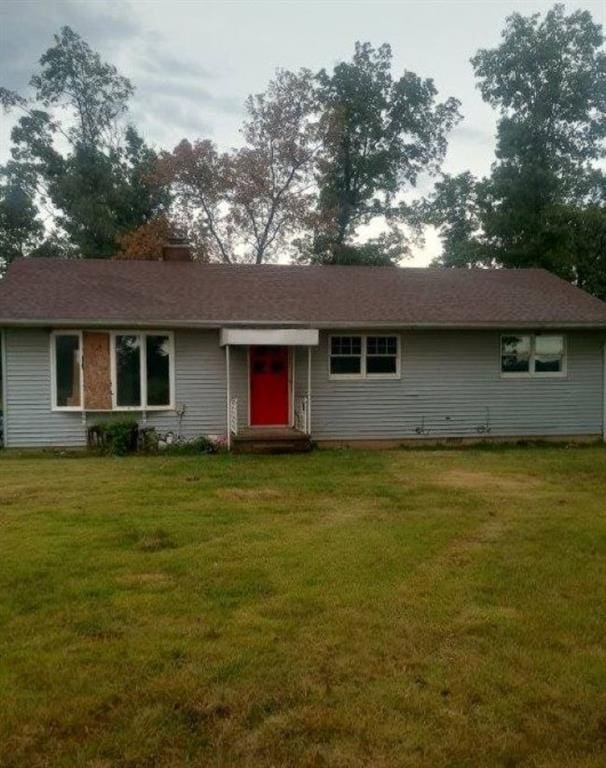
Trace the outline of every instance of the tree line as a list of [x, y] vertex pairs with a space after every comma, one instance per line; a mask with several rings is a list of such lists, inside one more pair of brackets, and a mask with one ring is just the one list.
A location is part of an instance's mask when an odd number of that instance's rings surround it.
[[[40, 60], [39, 71], [31, 78], [31, 98], [0, 87], [3, 108], [20, 113], [13, 129], [10, 158], [0, 172], [0, 259], [6, 264], [18, 256], [154, 258], [171, 230], [186, 231], [198, 260], [262, 263], [286, 256], [297, 263], [394, 265], [403, 262], [428, 225], [436, 226], [444, 248], [436, 264], [447, 267], [496, 266], [546, 268], [606, 299], [606, 55], [602, 30], [587, 11], [566, 12], [558, 4], [544, 14], [509, 16], [497, 47], [480, 50], [470, 59], [482, 97], [498, 114], [495, 156], [489, 175], [478, 179], [468, 171], [454, 176], [441, 173], [451, 131], [462, 118], [460, 102], [452, 96], [440, 101], [434, 81], [409, 71], [394, 74], [391, 46], [356, 43], [352, 57], [329, 70], [278, 71], [263, 93], [247, 98], [240, 146], [226, 151], [208, 138], [183, 139], [171, 152], [150, 147], [127, 117], [134, 86], [69, 27], [64, 27]], [[425, 197], [411, 196], [421, 176], [434, 178], [433, 191]], [[380, 222], [379, 235], [367, 235], [372, 222]]]

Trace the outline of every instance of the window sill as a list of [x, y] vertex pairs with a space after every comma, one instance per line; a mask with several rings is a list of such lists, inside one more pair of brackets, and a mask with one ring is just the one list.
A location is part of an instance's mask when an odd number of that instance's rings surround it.
[[356, 374], [329, 374], [329, 380], [334, 381], [365, 381], [398, 380], [402, 379], [400, 374], [372, 374], [368, 375]]
[[81, 413], [85, 410], [81, 407], [65, 407], [55, 406], [51, 408], [51, 412], [64, 413]]
[[138, 413], [158, 412], [175, 411], [177, 408], [173, 405], [169, 405], [165, 406], [115, 406], [110, 412], [129, 412], [133, 413], [140, 412]]
[[532, 373], [501, 373], [499, 378], [506, 380], [538, 380], [561, 379], [567, 379], [569, 375], [565, 372], [560, 373], [544, 373], [540, 374]]
[[115, 413], [136, 413], [165, 412], [176, 411], [176, 406], [170, 405], [171, 406], [125, 407], [117, 407], [110, 409], [71, 407], [52, 407], [50, 412], [63, 413], [76, 413], [87, 414], [104, 413], [108, 414]]

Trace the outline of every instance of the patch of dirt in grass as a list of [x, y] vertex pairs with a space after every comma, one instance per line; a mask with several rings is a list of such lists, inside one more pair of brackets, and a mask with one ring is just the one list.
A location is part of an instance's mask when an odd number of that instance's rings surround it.
[[285, 495], [272, 488], [257, 488], [249, 489], [233, 487], [234, 488], [218, 488], [215, 494], [222, 499], [240, 501], [255, 501], [274, 500], [283, 498]]
[[433, 557], [424, 561], [416, 570], [417, 577], [410, 582], [418, 587], [418, 580], [428, 578], [433, 581], [437, 576], [441, 577], [445, 574], [451, 573], [453, 568], [458, 569], [466, 567], [471, 564], [475, 557], [503, 536], [508, 529], [504, 521], [494, 519], [490, 519], [464, 533], [461, 537], [453, 539], [448, 545]]
[[14, 504], [15, 504], [22, 500], [23, 495], [20, 490], [0, 490], [0, 508]]
[[515, 477], [505, 477], [486, 472], [455, 469], [444, 473], [436, 480], [437, 484], [453, 488], [475, 490], [484, 490], [508, 492], [515, 491], [523, 491], [543, 485], [541, 481], [527, 475]]

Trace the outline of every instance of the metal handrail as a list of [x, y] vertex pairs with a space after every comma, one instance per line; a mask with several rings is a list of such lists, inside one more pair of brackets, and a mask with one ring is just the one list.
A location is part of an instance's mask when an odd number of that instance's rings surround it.
[[306, 434], [309, 434], [308, 419], [308, 399], [306, 395], [295, 399], [295, 407], [294, 411], [295, 421], [295, 429]]
[[230, 399], [230, 430], [231, 434], [236, 435], [238, 434], [238, 399], [235, 397]]

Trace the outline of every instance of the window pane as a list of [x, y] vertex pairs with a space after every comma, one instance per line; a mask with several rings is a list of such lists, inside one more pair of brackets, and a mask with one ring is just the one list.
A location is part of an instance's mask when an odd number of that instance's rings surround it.
[[146, 339], [147, 371], [147, 406], [162, 406], [170, 404], [170, 341], [168, 336], [148, 335]]
[[562, 357], [537, 356], [535, 358], [535, 373], [555, 373], [562, 372], [563, 369], [562, 364]]
[[361, 358], [358, 356], [339, 356], [335, 357], [331, 357], [330, 366], [331, 374], [360, 374], [361, 370]]
[[368, 355], [366, 361], [367, 372], [369, 375], [376, 374], [397, 374], [397, 361], [396, 356], [372, 356]]
[[535, 340], [535, 350], [537, 355], [548, 355], [559, 356], [563, 355], [564, 349], [564, 340], [562, 336], [548, 335], [538, 335]]
[[502, 338], [502, 354], [501, 361], [502, 372], [507, 373], [525, 373], [530, 371], [530, 352], [531, 336], [507, 336]]
[[331, 338], [331, 347], [330, 370], [331, 374], [342, 375], [350, 374], [357, 375], [361, 374], [361, 358], [362, 340], [360, 336], [336, 336]]
[[80, 382], [81, 370], [79, 360], [79, 336], [73, 335], [57, 335], [55, 339], [56, 369], [56, 389], [57, 407], [80, 407], [81, 403], [80, 392]]
[[336, 355], [361, 355], [361, 337], [357, 336], [336, 336], [331, 338], [331, 354]]
[[379, 343], [381, 340], [376, 337], [367, 337], [367, 354], [376, 354], [380, 352], [379, 347]]
[[116, 339], [116, 365], [117, 387], [116, 401], [119, 406], [141, 406], [140, 372], [141, 368], [140, 355], [140, 337], [133, 335], [118, 335]]
[[535, 337], [535, 373], [559, 373], [563, 371], [564, 349], [564, 337], [560, 335], [539, 335]]

